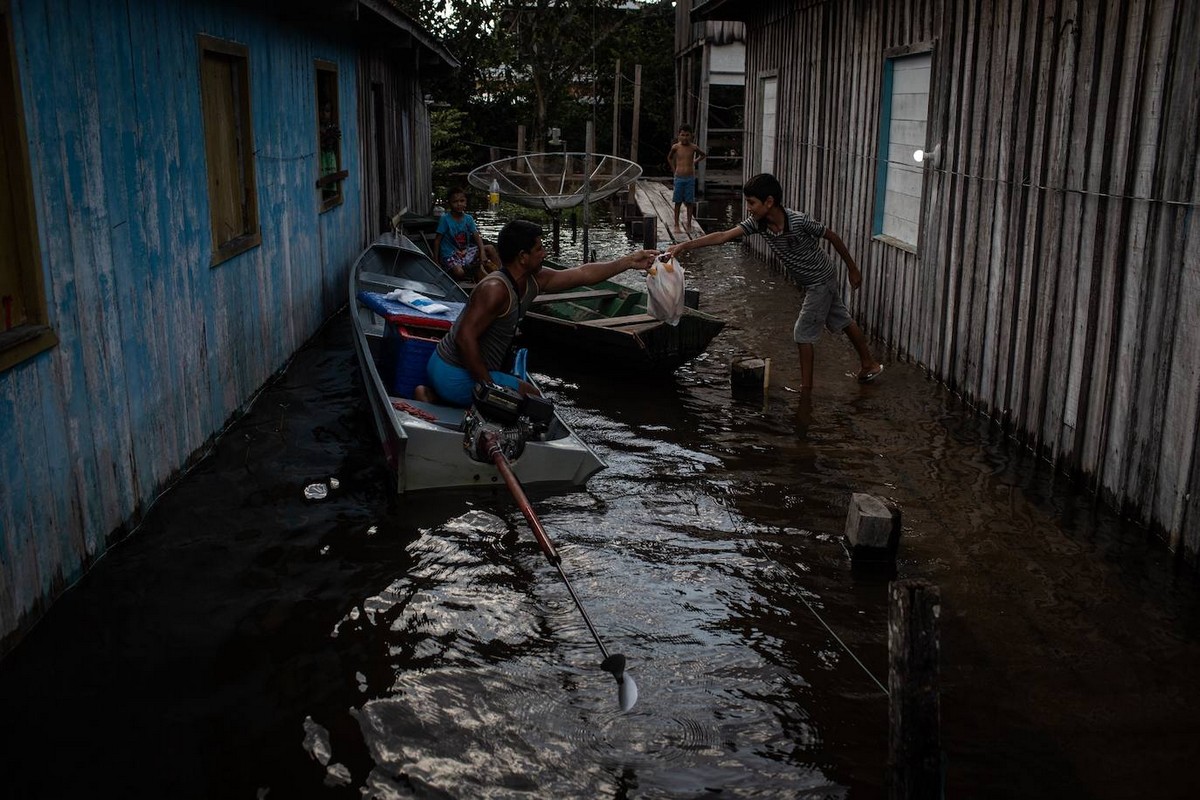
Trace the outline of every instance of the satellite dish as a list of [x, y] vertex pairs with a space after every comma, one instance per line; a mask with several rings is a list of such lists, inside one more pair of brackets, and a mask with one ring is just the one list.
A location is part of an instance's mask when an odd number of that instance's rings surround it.
[[490, 191], [494, 181], [499, 187], [500, 194], [510, 200], [528, 207], [557, 211], [600, 200], [622, 190], [641, 175], [641, 167], [629, 160], [610, 155], [564, 152], [528, 154], [497, 160], [474, 169], [467, 176], [471, 185], [484, 191]]

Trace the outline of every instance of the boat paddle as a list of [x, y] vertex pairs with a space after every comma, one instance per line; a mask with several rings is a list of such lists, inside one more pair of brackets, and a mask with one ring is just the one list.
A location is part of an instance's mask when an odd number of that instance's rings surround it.
[[604, 657], [600, 667], [613, 675], [618, 686], [618, 704], [622, 711], [629, 711], [638, 700], [638, 689], [632, 677], [625, 672], [626, 660], [624, 655], [609, 653], [562, 567], [562, 559], [546, 532], [528, 500], [501, 447], [498, 435], [492, 431], [485, 435], [486, 452], [498, 469], [531, 529], [549, 563], [556, 569]]

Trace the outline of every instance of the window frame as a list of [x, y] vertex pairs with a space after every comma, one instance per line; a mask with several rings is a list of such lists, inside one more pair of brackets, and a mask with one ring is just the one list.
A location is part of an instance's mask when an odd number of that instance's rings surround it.
[[[334, 62], [318, 59], [314, 61], [315, 83], [314, 87], [316, 104], [317, 173], [316, 186], [320, 203], [319, 213], [323, 213], [342, 204], [345, 200], [343, 182], [348, 176], [348, 172], [343, 169], [341, 132], [340, 96], [338, 80], [338, 65]], [[332, 109], [333, 123], [339, 132], [335, 155], [335, 163], [332, 172], [324, 172], [322, 140], [322, 82], [332, 90]], [[327, 196], [331, 186], [333, 193]]]
[[24, 108], [9, 2], [0, 0], [0, 69], [6, 72], [0, 76], [0, 107], [12, 107], [13, 113], [0, 119], [0, 134], [8, 178], [7, 187], [11, 202], [12, 241], [3, 245], [11, 248], [19, 294], [26, 321], [4, 331], [10, 306], [0, 307], [0, 371], [5, 371], [57, 345], [59, 337], [50, 325], [33, 190], [31, 163], [27, 145]]
[[[249, 48], [242, 44], [198, 33], [201, 113], [203, 123], [209, 202], [211, 239], [213, 250], [209, 265], [213, 267], [262, 244], [262, 229], [258, 206], [256, 168], [252, 117]], [[240, 172], [244, 221], [247, 230], [225, 241], [221, 241], [214, 200], [217, 177], [213, 169], [215, 138], [224, 131], [213, 131], [214, 122], [205, 111], [205, 63], [210, 53], [240, 62], [239, 96], [230, 99], [237, 113], [240, 138]]]
[[891, 138], [892, 113], [895, 61], [928, 54], [930, 63], [930, 80], [926, 90], [927, 97], [925, 111], [926, 139], [928, 143], [929, 110], [932, 99], [933, 75], [935, 55], [933, 42], [922, 42], [883, 50], [883, 73], [881, 81], [874, 209], [872, 215], [872, 239], [914, 254], [918, 252], [923, 232], [924, 194], [925, 190], [924, 165], [920, 166], [921, 194], [918, 198], [915, 242], [909, 242], [883, 232], [884, 220], [887, 208], [887, 196], [889, 157]]
[[[780, 83], [778, 70], [759, 71], [756, 77], [756, 98], [757, 102], [756, 115], [759, 130], [755, 150], [755, 157], [756, 173], [762, 173], [766, 172], [775, 173], [775, 164], [778, 153], [778, 129], [780, 117], [779, 110], [779, 87]], [[774, 120], [774, 129], [770, 132], [771, 148], [771, 160], [770, 169], [765, 168], [763, 155], [767, 138], [764, 116], [766, 97], [766, 88], [768, 80], [773, 83], [775, 91], [773, 116]]]

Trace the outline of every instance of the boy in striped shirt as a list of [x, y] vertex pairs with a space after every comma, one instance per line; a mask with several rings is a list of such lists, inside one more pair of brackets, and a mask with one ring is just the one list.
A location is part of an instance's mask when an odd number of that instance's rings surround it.
[[849, 283], [855, 291], [861, 284], [861, 274], [844, 243], [836, 233], [802, 213], [785, 208], [782, 203], [782, 189], [775, 176], [763, 173], [752, 177], [742, 188], [750, 217], [734, 227], [670, 246], [667, 252], [674, 256], [691, 249], [725, 243], [744, 236], [761, 235], [792, 277], [806, 292], [793, 332], [797, 345], [801, 371], [801, 389], [811, 389], [813, 382], [813, 346], [820, 336], [823, 326], [834, 332], [845, 332], [860, 358], [859, 382], [870, 383], [882, 372], [883, 366], [872, 354], [865, 336], [852, 318], [841, 296], [841, 288], [834, 262], [821, 245], [822, 240], [830, 242], [847, 266]]

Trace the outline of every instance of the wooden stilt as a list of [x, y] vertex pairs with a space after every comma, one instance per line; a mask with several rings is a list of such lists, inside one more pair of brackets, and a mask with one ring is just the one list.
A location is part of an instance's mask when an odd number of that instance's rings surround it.
[[943, 795], [940, 735], [939, 662], [938, 618], [940, 611], [940, 591], [931, 583], [920, 580], [901, 580], [890, 585], [889, 642], [889, 800], [939, 800]]

